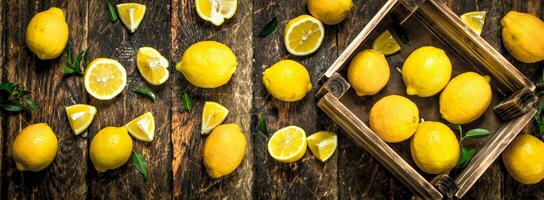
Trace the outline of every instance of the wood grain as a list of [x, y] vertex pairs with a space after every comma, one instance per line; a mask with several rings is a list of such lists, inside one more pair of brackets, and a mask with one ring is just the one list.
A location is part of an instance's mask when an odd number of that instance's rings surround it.
[[[6, 6], [6, 0], [0, 0], [0, 66], [2, 66], [0, 70], [0, 82], [3, 82], [4, 78], [3, 76], [3, 72], [5, 64], [5, 60], [7, 51], [7, 47], [5, 37], [5, 30], [7, 25], [6, 20], [6, 14], [7, 14], [5, 10]], [[4, 146], [7, 141], [6, 138], [7, 137], [4, 123], [4, 118], [0, 116], [0, 175], [0, 199], [6, 199], [6, 192], [4, 192], [3, 181], [5, 174], [3, 165], [3, 161], [5, 156]]]

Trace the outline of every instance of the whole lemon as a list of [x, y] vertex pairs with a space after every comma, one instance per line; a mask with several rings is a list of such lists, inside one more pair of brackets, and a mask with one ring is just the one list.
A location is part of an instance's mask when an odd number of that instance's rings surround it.
[[104, 128], [97, 133], [94, 137], [91, 142], [90, 149], [90, 157], [95, 169], [101, 173], [109, 170], [118, 168], [127, 162], [132, 152], [133, 144], [132, 140], [128, 133], [127, 129], [123, 126], [124, 127], [108, 127]]
[[58, 141], [56, 135], [46, 123], [39, 123], [37, 124], [29, 125], [20, 132], [16, 137], [13, 143], [12, 152], [16, 165], [17, 170], [22, 171], [31, 171], [35, 172], [43, 170], [52, 163], [55, 158], [58, 148]]
[[334, 25], [339, 23], [345, 19], [351, 11], [352, 5], [352, 0], [308, 0], [307, 3], [308, 9], [311, 15], [328, 25]]
[[300, 100], [305, 96], [307, 92], [311, 90], [312, 86], [309, 73], [303, 65], [295, 61], [291, 60], [281, 60], [270, 67], [263, 72], [263, 82], [267, 90], [271, 95], [280, 100], [285, 101], [291, 102]]
[[507, 170], [512, 177], [523, 184], [535, 184], [540, 182], [544, 177], [544, 142], [533, 136], [528, 134], [523, 134], [516, 137], [503, 153], [502, 156], [504, 164]]
[[431, 174], [435, 174], [446, 173], [457, 165], [460, 155], [460, 149], [458, 140], [452, 130], [446, 125], [440, 122], [426, 121], [420, 124], [411, 141], [411, 154], [413, 159], [418, 167], [425, 172]]
[[224, 125], [217, 126], [211, 133], [206, 140], [203, 151], [203, 158], [204, 164], [210, 177], [217, 178], [230, 174], [241, 164], [245, 153], [246, 145], [246, 139], [244, 135], [241, 131], [239, 125], [235, 124], [222, 124]]
[[446, 85], [451, 78], [452, 66], [448, 57], [442, 49], [430, 46], [426, 46], [417, 49], [410, 54], [404, 63], [402, 69], [402, 75], [404, 83], [407, 87], [406, 91], [408, 95], [416, 95], [422, 97], [427, 97], [432, 96], [440, 92]]
[[194, 44], [189, 47], [182, 56], [182, 60], [176, 65], [176, 70], [182, 73], [187, 80], [193, 85], [202, 88], [216, 88], [226, 84], [231, 78], [237, 67], [237, 58], [229, 47], [221, 43], [214, 41], [202, 41]]
[[385, 97], [384, 97], [375, 103], [371, 109], [369, 118], [370, 128], [382, 139], [386, 142], [393, 143], [401, 142], [411, 137], [417, 129], [419, 122], [419, 112], [415, 103], [405, 97], [396, 95], [390, 95]]
[[348, 80], [349, 82], [356, 92], [358, 96], [373, 95], [379, 92], [387, 83], [389, 79], [390, 75], [390, 69], [388, 63], [383, 54], [375, 50], [371, 50], [367, 49], [359, 53], [354, 57], [349, 66], [348, 71]]
[[514, 11], [510, 11], [501, 19], [502, 29], [502, 40], [507, 50], [517, 59], [525, 63], [535, 63], [544, 60], [544, 22], [540, 19], [530, 14], [525, 13], [521, 13]]
[[442, 118], [453, 124], [464, 124], [472, 122], [481, 116], [487, 109], [492, 99], [492, 93], [488, 78], [474, 72], [465, 72], [452, 79], [441, 93], [439, 101], [440, 111]]
[[44, 60], [52, 59], [58, 57], [63, 51], [68, 41], [69, 33], [68, 25], [67, 25], [63, 11], [55, 6], [45, 11], [40, 12], [33, 16], [27, 27], [26, 34], [26, 44], [33, 53], [37, 55], [39, 59]]

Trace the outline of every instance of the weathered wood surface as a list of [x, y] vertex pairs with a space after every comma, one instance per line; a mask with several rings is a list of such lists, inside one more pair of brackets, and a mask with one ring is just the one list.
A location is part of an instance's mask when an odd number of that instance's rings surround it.
[[[365, 151], [356, 146], [325, 114], [316, 108], [314, 95], [318, 87], [317, 78], [335, 59], [385, 2], [385, 0], [354, 0], [354, 7], [349, 17], [339, 25], [326, 27], [326, 36], [321, 48], [313, 55], [305, 57], [294, 57], [288, 54], [283, 45], [283, 29], [288, 20], [307, 12], [304, 1], [239, 0], [237, 14], [218, 28], [201, 20], [196, 13], [193, 0], [143, 1], [149, 9], [137, 33], [131, 34], [119, 23], [108, 22], [104, 1], [67, 1], [63, 0], [31, 1], [0, 0], [0, 80], [24, 83], [33, 92], [31, 96], [39, 105], [39, 111], [29, 116], [23, 114], [0, 118], [0, 199], [254, 199], [409, 199], [412, 193]], [[114, 100], [106, 102], [95, 100], [84, 92], [81, 78], [74, 76], [63, 76], [60, 64], [66, 61], [65, 57], [46, 62], [37, 60], [25, 45], [24, 36], [26, 26], [32, 15], [53, 6], [63, 8], [70, 28], [70, 40], [77, 49], [89, 47], [93, 49], [91, 58], [110, 57], [118, 60], [127, 68], [128, 82], [127, 89]], [[157, 125], [155, 141], [148, 143], [135, 141], [135, 148], [147, 158], [150, 175], [146, 181], [130, 163], [118, 169], [101, 175], [95, 171], [88, 157], [88, 147], [93, 136], [105, 126], [119, 126], [148, 111], [153, 112]], [[226, 122], [239, 123], [248, 140], [248, 149], [242, 165], [233, 174], [216, 181], [208, 177], [202, 164], [201, 152], [205, 137], [199, 134], [202, 105], [207, 100], [220, 102], [231, 110]], [[211, 90], [200, 89], [192, 86], [174, 68], [187, 47], [200, 40], [214, 40], [227, 44], [238, 57], [238, 68], [233, 78], [226, 86]], [[279, 163], [269, 156], [266, 147], [269, 136], [259, 131], [258, 120], [266, 117], [270, 134], [275, 130], [288, 125], [298, 125], [310, 133], [324, 129], [337, 132], [339, 136], [339, 149], [327, 162], [321, 163], [308, 152], [300, 161], [290, 164]], [[58, 156], [50, 167], [39, 173], [17, 172], [11, 154], [11, 144], [17, 133], [26, 125], [44, 121], [54, 128], [60, 143]], [[500, 36], [500, 19], [510, 10], [529, 12], [544, 19], [544, 0], [460, 1], [446, 0], [447, 4], [458, 14], [476, 10], [488, 10], [488, 19], [482, 35], [485, 39], [530, 78], [536, 78], [543, 63], [529, 65], [515, 61], [502, 46]], [[260, 76], [267, 66], [285, 58], [294, 59], [304, 64], [310, 72], [314, 89], [300, 102], [286, 103], [273, 99], [265, 90]], [[544, 199], [544, 183], [528, 186], [519, 184], [508, 175], [501, 161], [497, 160], [487, 171], [466, 196], [467, 199]], [[153, 46], [170, 60], [171, 77], [164, 85], [156, 87], [147, 84], [139, 74], [135, 66], [136, 49], [143, 46]], [[74, 136], [71, 131], [63, 107], [77, 103], [88, 103], [96, 106], [99, 111], [91, 127], [81, 136]], [[276, 16], [279, 22], [278, 29], [268, 37], [262, 38], [256, 36], [262, 26]], [[150, 87], [159, 97], [156, 103], [131, 92], [137, 86]], [[182, 92], [186, 92], [193, 98], [194, 108], [188, 112], [183, 109], [181, 98]]]

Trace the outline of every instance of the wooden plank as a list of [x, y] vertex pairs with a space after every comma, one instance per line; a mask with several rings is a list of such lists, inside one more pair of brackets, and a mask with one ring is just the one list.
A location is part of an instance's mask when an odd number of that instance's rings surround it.
[[[238, 67], [234, 75], [228, 84], [215, 89], [200, 89], [189, 84], [179, 72], [173, 72], [172, 101], [172, 131], [173, 159], [172, 163], [173, 179], [173, 199], [215, 199], [229, 197], [233, 198], [252, 199], [253, 163], [253, 153], [251, 127], [252, 84], [251, 77], [254, 72], [252, 62], [252, 19], [251, 15], [252, 5], [251, 0], [239, 0], [237, 12], [233, 18], [225, 21], [220, 27], [216, 27], [211, 24], [200, 19], [196, 12], [193, 0], [172, 0], [172, 28], [171, 32], [172, 46], [170, 57], [175, 63], [179, 62], [185, 49], [196, 42], [203, 40], [214, 40], [225, 44], [231, 48], [237, 57]], [[202, 149], [206, 136], [200, 135], [200, 129], [202, 106], [205, 101], [215, 101], [227, 107], [230, 111], [225, 123], [238, 123], [247, 137], [248, 145], [244, 159], [240, 167], [232, 174], [217, 180], [213, 180], [208, 176], [202, 163]], [[193, 100], [193, 107], [189, 112], [184, 111], [181, 96], [186, 91]]]
[[[125, 28], [121, 22], [111, 23], [107, 15], [104, 1], [90, 1], [89, 12], [94, 14], [89, 19], [89, 44], [93, 46], [92, 58], [108, 57], [118, 60], [126, 69], [128, 78], [127, 87], [124, 92], [112, 100], [108, 101], [100, 101], [89, 96], [89, 102], [97, 107], [98, 112], [94, 122], [89, 129], [89, 143], [98, 131], [108, 126], [122, 126], [146, 112], [152, 112], [154, 116], [156, 125], [155, 139], [151, 142], [147, 143], [133, 139], [134, 149], [143, 154], [148, 163], [148, 177], [146, 181], [138, 172], [132, 163], [132, 158], [124, 165], [118, 169], [106, 171], [105, 173], [99, 173], [94, 169], [89, 169], [89, 195], [91, 199], [115, 199], [120, 198], [135, 199], [164, 199], [170, 197], [171, 189], [171, 175], [164, 171], [169, 171], [170, 149], [170, 138], [168, 134], [170, 122], [170, 112], [168, 106], [170, 102], [170, 81], [160, 86], [152, 86], [146, 83], [139, 73], [136, 67], [136, 53], [139, 47], [148, 46], [155, 48], [164, 55], [168, 52], [170, 39], [168, 35], [170, 20], [168, 15], [169, 9], [169, 4], [158, 0], [154, 1], [137, 1], [147, 6], [146, 14], [138, 30], [132, 34]], [[150, 88], [158, 97], [155, 103], [148, 99], [132, 92], [137, 86], [144, 86]], [[115, 1], [114, 3], [122, 3], [122, 1]]]
[[[86, 5], [77, 5], [73, 3], [51, 2], [30, 2], [18, 1], [7, 4], [7, 41], [8, 45], [7, 64], [4, 69], [10, 73], [3, 74], [7, 81], [25, 84], [32, 92], [30, 96], [38, 105], [38, 111], [26, 118], [24, 114], [10, 116], [5, 129], [7, 137], [5, 152], [4, 157], [6, 176], [3, 180], [3, 187], [7, 189], [6, 198], [11, 199], [43, 198], [52, 199], [76, 198], [78, 199], [85, 198], [86, 192], [86, 160], [85, 156], [86, 148], [86, 140], [74, 136], [66, 120], [64, 109], [65, 105], [83, 100], [77, 78], [63, 78], [63, 73], [60, 64], [65, 61], [63, 57], [47, 61], [40, 61], [30, 52], [25, 43], [24, 32], [31, 17], [37, 12], [45, 10], [52, 6], [60, 7], [65, 11], [67, 19], [70, 23], [81, 23], [79, 15], [86, 16]], [[55, 132], [59, 141], [59, 150], [53, 164], [41, 172], [35, 173], [17, 171], [11, 155], [11, 143], [20, 130], [28, 125], [43, 122], [50, 125]], [[70, 27], [72, 39], [79, 41], [85, 38], [79, 35], [85, 32], [85, 25], [78, 27]]]
[[[6, 18], [6, 0], [0, 0], [0, 67], [1, 65], [0, 72], [0, 82], [4, 81], [3, 74], [4, 66], [6, 65], [5, 60], [7, 49], [5, 37], [5, 32], [7, 27]], [[4, 174], [3, 167], [4, 150], [4, 143], [6, 143], [6, 129], [4, 123], [4, 117], [0, 117], [0, 199], [5, 199], [6, 192], [4, 192], [3, 181]]]
[[[267, 150], [267, 144], [268, 140], [275, 130], [291, 125], [299, 126], [306, 131], [307, 136], [322, 129], [337, 130], [334, 125], [326, 125], [321, 123], [333, 124], [320, 112], [318, 113], [314, 96], [318, 86], [317, 82], [320, 74], [331, 65], [337, 54], [336, 26], [325, 26], [325, 37], [319, 50], [310, 56], [300, 57], [291, 56], [284, 47], [283, 36], [284, 27], [289, 20], [303, 14], [308, 14], [305, 3], [298, 1], [254, 1], [254, 22], [253, 33], [257, 34], [265, 23], [270, 21], [273, 17], [277, 17], [279, 23], [276, 31], [264, 38], [254, 37], [253, 48], [255, 61], [254, 66], [256, 70], [253, 76], [254, 114], [253, 119], [254, 153], [255, 176], [253, 194], [254, 199], [282, 199], [288, 197], [294, 199], [310, 198], [315, 199], [336, 199], [338, 190], [337, 185], [337, 161], [335, 155], [326, 162], [322, 163], [312, 156], [309, 150], [303, 158], [296, 162], [287, 164], [276, 161], [270, 156]], [[262, 82], [262, 73], [268, 67], [283, 59], [293, 59], [303, 64], [309, 71], [314, 89], [307, 94], [305, 98], [297, 102], [282, 102], [272, 97], [266, 90]], [[267, 135], [259, 131], [258, 122], [260, 118], [266, 118], [270, 134]]]

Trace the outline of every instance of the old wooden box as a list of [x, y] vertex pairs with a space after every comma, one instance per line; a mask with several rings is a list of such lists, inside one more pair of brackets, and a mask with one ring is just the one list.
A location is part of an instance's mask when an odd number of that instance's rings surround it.
[[[357, 143], [368, 151], [417, 195], [424, 199], [433, 199], [462, 197], [530, 120], [536, 111], [533, 106], [537, 98], [532, 95], [535, 86], [491, 46], [461, 22], [458, 16], [437, 0], [389, 0], [320, 78], [321, 87], [317, 95], [319, 99], [318, 106], [346, 131]], [[487, 137], [463, 142], [465, 146], [477, 147], [479, 151], [465, 168], [455, 170], [446, 175], [432, 176], [417, 169], [410, 155], [409, 141], [396, 144], [389, 144], [380, 139], [367, 125], [370, 108], [380, 98], [390, 94], [398, 94], [409, 98], [418, 105], [421, 117], [425, 119], [445, 122], [440, 116], [438, 109], [438, 96], [423, 98], [406, 95], [400, 72], [395, 68], [401, 68], [404, 60], [415, 48], [430, 45], [444, 49], [452, 62], [453, 69], [452, 78], [463, 72], [474, 71], [490, 76], [493, 90], [493, 99], [489, 109], [480, 119], [462, 127], [466, 129], [481, 127], [490, 130], [493, 134]], [[352, 57], [360, 51], [371, 47], [372, 41], [385, 30], [389, 30], [403, 48], [399, 53], [387, 57], [391, 70], [391, 77], [386, 87], [376, 95], [370, 96], [358, 97], [346, 80], [346, 71]]]

